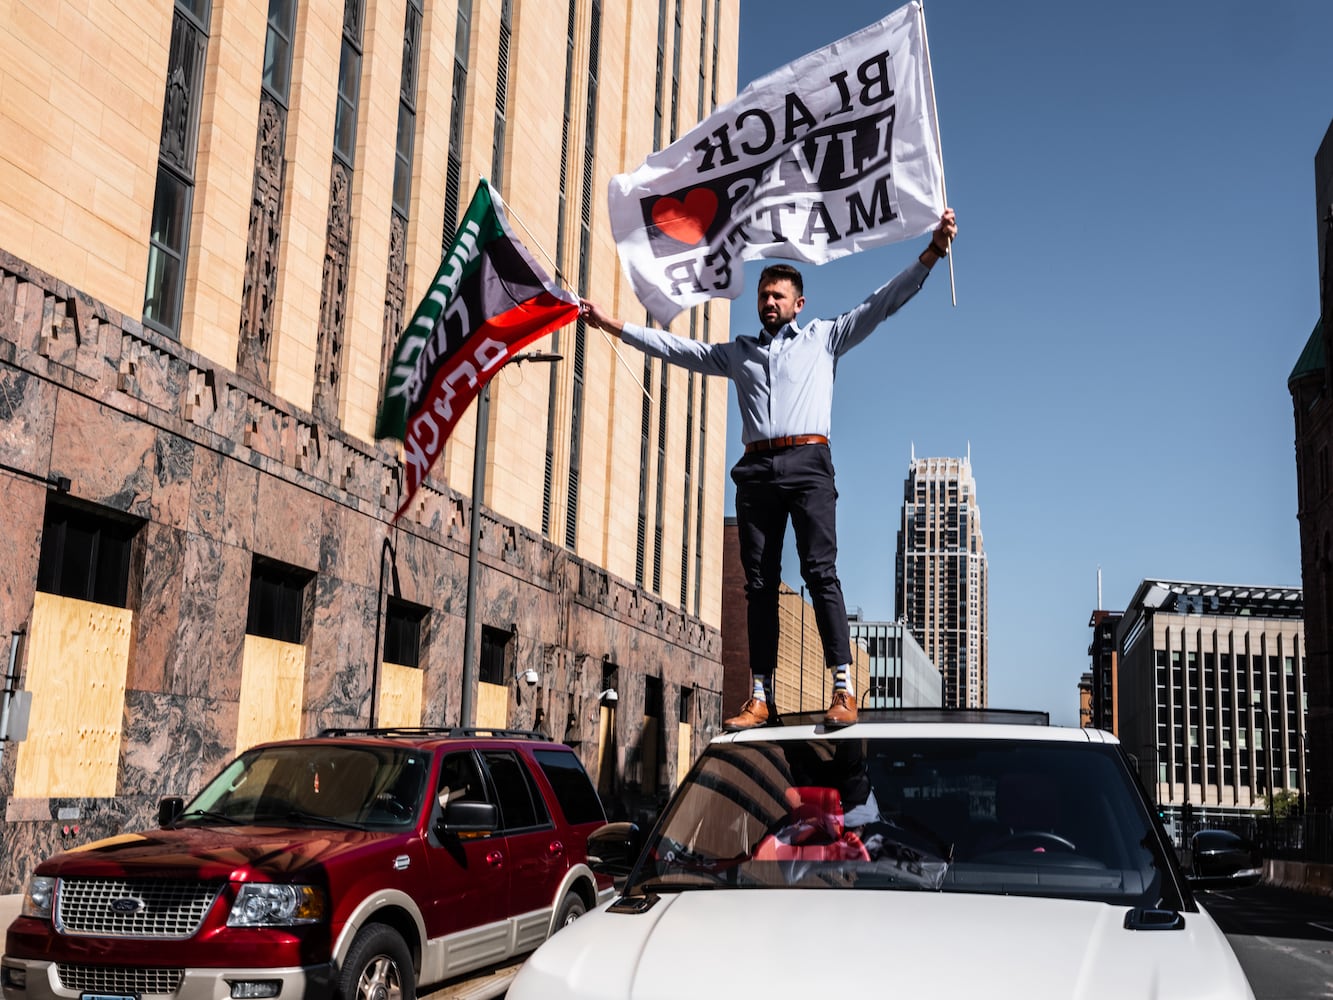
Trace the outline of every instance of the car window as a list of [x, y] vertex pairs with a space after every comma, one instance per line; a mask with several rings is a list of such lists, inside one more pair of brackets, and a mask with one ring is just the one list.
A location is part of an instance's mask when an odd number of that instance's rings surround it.
[[600, 800], [580, 761], [572, 752], [557, 750], [536, 750], [534, 756], [553, 789], [555, 796], [567, 822], [572, 825], [605, 821], [605, 813]]
[[1213, 849], [1234, 847], [1242, 844], [1242, 839], [1233, 832], [1221, 830], [1208, 830], [1195, 833], [1194, 840], [1196, 849]]
[[182, 813], [182, 821], [196, 823], [222, 819], [235, 823], [288, 826], [332, 825], [371, 829], [390, 829], [411, 826], [422, 807], [429, 757], [415, 750], [374, 747], [355, 747], [324, 743], [261, 747], [242, 754], [199, 794]]
[[939, 891], [1063, 896], [1156, 907], [1173, 881], [1133, 777], [1114, 747], [1088, 743], [969, 739], [846, 739], [749, 741], [711, 745], [671, 804], [633, 879], [666, 890], [715, 883], [757, 888], [786, 886], [931, 889]]
[[491, 802], [476, 756], [470, 751], [448, 753], [442, 761], [436, 795], [439, 806], [443, 808], [452, 801]]
[[548, 824], [549, 818], [545, 805], [526, 766], [510, 751], [491, 750], [482, 753], [491, 777], [501, 810], [503, 828], [507, 831], [537, 827]]

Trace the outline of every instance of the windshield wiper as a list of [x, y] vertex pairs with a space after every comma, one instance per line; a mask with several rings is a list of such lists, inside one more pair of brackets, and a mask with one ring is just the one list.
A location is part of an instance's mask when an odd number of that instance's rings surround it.
[[256, 814], [252, 821], [256, 824], [276, 821], [285, 822], [294, 820], [305, 824], [318, 826], [323, 825], [346, 829], [360, 830], [364, 828], [362, 824], [331, 817], [318, 815], [295, 807], [290, 807], [281, 811], [271, 810], [261, 814]]
[[222, 822], [232, 826], [241, 825], [245, 822], [233, 816], [202, 809], [194, 809], [180, 814], [172, 824], [173, 828], [184, 820], [195, 819], [202, 819]]
[[[703, 880], [705, 873], [685, 871], [668, 876], [655, 876], [636, 883], [631, 889], [627, 889], [626, 894], [631, 895], [654, 893], [660, 894], [665, 893], [720, 889], [743, 888], [743, 886], [722, 881], [717, 875], [713, 879]], [[698, 875], [702, 880], [697, 882], [683, 882], [675, 880], [683, 876], [687, 877]]]

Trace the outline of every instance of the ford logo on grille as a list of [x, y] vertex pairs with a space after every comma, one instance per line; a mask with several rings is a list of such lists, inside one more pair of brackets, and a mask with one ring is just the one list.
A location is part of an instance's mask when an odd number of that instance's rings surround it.
[[132, 914], [144, 909], [146, 905], [141, 899], [133, 897], [122, 897], [110, 901], [108, 905], [110, 910], [114, 913], [121, 914]]

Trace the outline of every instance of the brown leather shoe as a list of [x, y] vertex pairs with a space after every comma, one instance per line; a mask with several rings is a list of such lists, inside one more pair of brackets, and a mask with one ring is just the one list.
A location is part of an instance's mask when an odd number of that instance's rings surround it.
[[842, 727], [854, 724], [857, 720], [857, 706], [854, 698], [847, 690], [835, 689], [830, 705], [824, 717], [824, 722], [827, 727]]
[[723, 730], [729, 732], [743, 731], [760, 726], [768, 722], [769, 714], [767, 703], [751, 698], [745, 702], [739, 714], [723, 721]]

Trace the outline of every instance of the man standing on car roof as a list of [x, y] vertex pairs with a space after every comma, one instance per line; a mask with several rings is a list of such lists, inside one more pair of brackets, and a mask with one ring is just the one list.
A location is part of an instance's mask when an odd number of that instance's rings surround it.
[[723, 721], [729, 732], [752, 728], [769, 721], [766, 687], [777, 663], [779, 589], [783, 541], [789, 516], [794, 530], [802, 575], [809, 590], [827, 665], [834, 674], [834, 692], [824, 720], [829, 727], [854, 724], [858, 711], [849, 675], [851, 657], [848, 621], [836, 564], [836, 492], [829, 442], [833, 386], [837, 360], [916, 294], [936, 262], [946, 256], [957, 229], [954, 211], [946, 207], [928, 245], [915, 262], [856, 307], [833, 320], [814, 319], [802, 328], [794, 322], [805, 303], [801, 273], [789, 264], [772, 264], [762, 271], [758, 285], [758, 315], [763, 329], [758, 336], [740, 336], [727, 343], [708, 344], [614, 319], [589, 300], [582, 300], [584, 321], [655, 357], [697, 372], [728, 377], [736, 383], [745, 452], [733, 469], [741, 561], [746, 576], [747, 624], [753, 693], [737, 715]]

